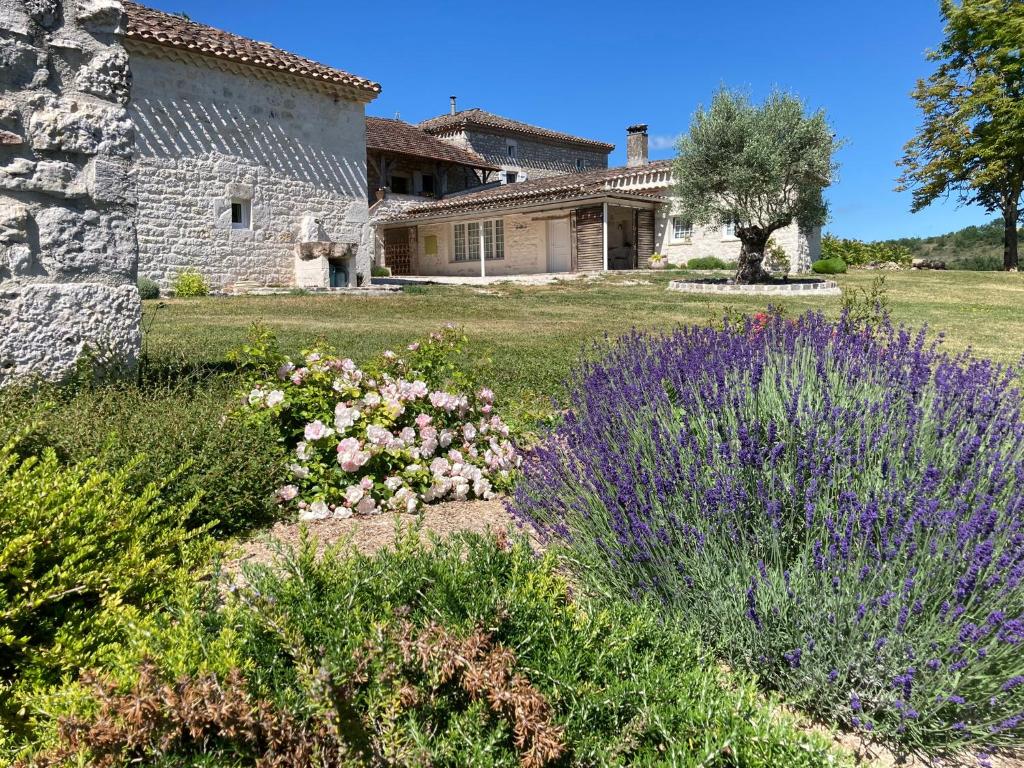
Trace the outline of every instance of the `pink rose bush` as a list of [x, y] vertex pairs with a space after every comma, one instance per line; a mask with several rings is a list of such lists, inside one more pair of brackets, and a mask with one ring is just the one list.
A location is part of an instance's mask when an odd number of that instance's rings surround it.
[[410, 345], [403, 356], [387, 350], [378, 364], [364, 368], [325, 349], [312, 350], [296, 361], [280, 356], [270, 334], [264, 331], [260, 344], [247, 348], [247, 364], [259, 372], [243, 399], [243, 408], [251, 418], [275, 421], [292, 453], [291, 481], [277, 492], [281, 504], [297, 506], [302, 519], [340, 518], [389, 512], [415, 513], [423, 504], [450, 500], [487, 499], [511, 486], [512, 474], [522, 463], [507, 426], [495, 411], [492, 390], [470, 386], [469, 378], [450, 363], [460, 338], [454, 327], [448, 327], [422, 342]]

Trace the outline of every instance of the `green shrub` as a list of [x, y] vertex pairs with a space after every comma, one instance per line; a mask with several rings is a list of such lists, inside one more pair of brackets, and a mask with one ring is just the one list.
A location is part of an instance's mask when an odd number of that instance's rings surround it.
[[[247, 569], [248, 585], [237, 588], [227, 608], [218, 610], [209, 598], [138, 633], [135, 643], [106, 674], [122, 693], [149, 689], [145, 676], [188, 683], [203, 675], [215, 675], [228, 693], [264, 700], [260, 718], [304, 723], [311, 742], [325, 721], [339, 724], [339, 740], [357, 765], [610, 766], [807, 766], [835, 764], [823, 740], [797, 732], [791, 720], [761, 702], [748, 681], [728, 674], [675, 626], [642, 607], [598, 602], [570, 588], [551, 557], [537, 559], [523, 542], [509, 547], [507, 539], [462, 535], [427, 548], [406, 539], [395, 550], [368, 556], [329, 551], [319, 560], [311, 541], [277, 566]], [[252, 765], [268, 748], [254, 749], [244, 733], [214, 726], [195, 744], [174, 725], [182, 718], [168, 712], [165, 733], [151, 734], [152, 752], [124, 750], [116, 766], [140, 756], [173, 764], [202, 755], [234, 765]], [[49, 723], [69, 701], [78, 701], [79, 719], [89, 722], [91, 708], [77, 695], [63, 695], [46, 707]], [[240, 695], [237, 670], [245, 670], [245, 688]], [[120, 708], [131, 710], [131, 697]]]
[[812, 264], [811, 268], [814, 273], [830, 275], [847, 273], [847, 264], [840, 258], [831, 258], [829, 259], [820, 259]]
[[272, 425], [284, 445], [293, 452], [292, 481], [277, 493], [284, 503], [294, 502], [304, 519], [370, 514], [386, 511], [415, 512], [421, 504], [447, 500], [492, 499], [496, 490], [507, 490], [521, 460], [510, 438], [510, 430], [494, 408], [494, 392], [474, 386], [473, 373], [465, 364], [465, 336], [452, 325], [407, 346], [400, 354], [385, 350], [379, 360], [364, 369], [322, 345], [293, 360], [281, 353], [271, 332], [255, 328], [249, 343], [233, 357], [252, 375], [238, 399], [246, 403], [239, 417], [263, 425]]
[[973, 271], [1002, 271], [1003, 267], [1003, 260], [1001, 255], [975, 255], [951, 259], [946, 262], [948, 268], [952, 270]]
[[132, 466], [126, 483], [137, 493], [154, 481], [163, 484], [163, 498], [170, 504], [183, 505], [199, 492], [203, 497], [198, 506], [191, 508], [187, 524], [194, 527], [213, 522], [219, 534], [231, 534], [270, 522], [280, 513], [272, 495], [285, 479], [285, 456], [273, 428], [229, 417], [229, 412], [239, 404], [233, 397], [233, 383], [206, 376], [160, 384], [86, 383], [62, 387], [52, 386], [13, 388], [0, 391], [0, 442], [8, 440], [27, 424], [34, 425], [21, 442], [23, 452], [39, 452], [51, 446], [61, 460], [72, 464], [94, 458], [100, 467], [114, 473], [124, 466]]
[[892, 262], [904, 267], [909, 267], [912, 259], [911, 251], [903, 245], [884, 242], [875, 242], [871, 243], [850, 239], [841, 239], [827, 233], [822, 239], [821, 251], [823, 260], [840, 259], [850, 266], [862, 266], [873, 263], [885, 263]]
[[51, 449], [25, 459], [16, 452], [13, 441], [0, 447], [0, 723], [15, 732], [22, 720], [16, 713], [26, 692], [51, 684], [93, 662], [125, 633], [127, 626], [165, 599], [182, 582], [194, 578], [194, 568], [210, 554], [208, 537], [201, 531], [188, 532], [183, 524], [192, 512], [194, 502], [179, 506], [162, 502], [159, 485], [150, 484], [137, 494], [129, 488], [131, 465], [113, 473], [101, 470], [94, 461], [64, 466]]
[[390, 277], [392, 274], [391, 269], [387, 267], [375, 264], [371, 266], [371, 277]]
[[730, 265], [721, 259], [715, 257], [710, 256], [694, 258], [689, 260], [686, 265], [687, 269], [698, 270], [707, 270], [730, 269]]
[[173, 292], [176, 297], [199, 297], [208, 295], [209, 289], [205, 279], [199, 272], [192, 270], [187, 270], [177, 275], [173, 285]]
[[138, 291], [142, 300], [150, 300], [159, 298], [160, 294], [159, 285], [154, 281], [148, 278], [140, 277], [137, 282]]

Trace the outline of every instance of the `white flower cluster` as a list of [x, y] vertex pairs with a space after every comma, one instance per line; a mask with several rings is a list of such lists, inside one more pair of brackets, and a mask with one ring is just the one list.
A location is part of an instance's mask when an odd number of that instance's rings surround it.
[[[277, 491], [280, 501], [298, 505], [302, 519], [346, 518], [354, 514], [370, 515], [387, 511], [416, 512], [423, 503], [493, 497], [495, 481], [505, 481], [522, 460], [509, 439], [509, 428], [493, 410], [494, 393], [485, 388], [471, 395], [429, 389], [425, 381], [384, 374], [374, 379], [351, 362], [314, 353], [307, 355], [301, 368], [289, 362], [279, 368], [276, 388], [256, 387], [246, 397], [247, 406], [283, 416], [292, 413], [314, 414], [319, 417], [302, 421], [291, 467], [293, 482]], [[394, 353], [385, 360], [398, 360]]]

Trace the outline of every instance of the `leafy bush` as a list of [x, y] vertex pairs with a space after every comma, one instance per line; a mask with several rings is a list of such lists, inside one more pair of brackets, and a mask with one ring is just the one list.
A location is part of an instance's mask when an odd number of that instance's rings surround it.
[[811, 267], [812, 271], [818, 274], [834, 275], [835, 274], [844, 274], [847, 270], [847, 264], [840, 258], [833, 258], [829, 259], [821, 259], [812, 263]]
[[972, 271], [1002, 271], [1003, 267], [1003, 260], [1001, 255], [974, 255], [951, 260], [946, 263], [949, 269], [955, 270]]
[[159, 298], [160, 294], [159, 284], [148, 278], [140, 277], [137, 282], [137, 286], [141, 299], [146, 300], [150, 300]]
[[[248, 735], [265, 724], [284, 723], [289, 744], [311, 744], [361, 765], [545, 766], [549, 765], [804, 766], [835, 764], [823, 740], [797, 732], [791, 722], [761, 702], [749, 683], [720, 670], [675, 624], [629, 604], [605, 605], [571, 591], [551, 557], [536, 559], [524, 543], [513, 546], [503, 537], [460, 536], [425, 548], [406, 537], [396, 548], [370, 557], [333, 551], [318, 559], [311, 541], [276, 567], [253, 567], [224, 610], [204, 598], [175, 618], [139, 632], [131, 650], [106, 672], [99, 709], [70, 692], [46, 703], [50, 716], [73, 706], [48, 754], [68, 756], [99, 743], [119, 766], [136, 756], [161, 764], [196, 764], [203, 754], [213, 764], [250, 765], [278, 754]], [[179, 694], [168, 694], [155, 726], [110, 735], [106, 711], [128, 715], [175, 681], [182, 681]], [[187, 705], [207, 701], [219, 712], [219, 697], [261, 703], [248, 728], [229, 728], [239, 719]], [[189, 738], [178, 723], [198, 720], [203, 739]], [[287, 765], [313, 765], [308, 757]]]
[[82, 382], [66, 386], [38, 386], [0, 390], [0, 443], [20, 434], [26, 424], [33, 425], [20, 442], [20, 452], [27, 454], [53, 448], [61, 460], [72, 464], [94, 459], [98, 467], [115, 474], [128, 465], [131, 471], [126, 480], [129, 489], [139, 494], [150, 483], [160, 483], [165, 502], [183, 507], [198, 494], [203, 495], [199, 504], [191, 507], [187, 525], [194, 528], [213, 522], [219, 534], [232, 534], [273, 521], [280, 511], [273, 496], [286, 477], [287, 460], [273, 427], [227, 417], [235, 405], [231, 389], [238, 384], [220, 381], [207, 375], [164, 383], [102, 383]]
[[698, 270], [708, 270], [731, 269], [730, 265], [721, 259], [715, 257], [710, 256], [694, 258], [689, 260], [686, 265], [687, 269]]
[[446, 499], [491, 498], [495, 488], [507, 487], [518, 459], [506, 425], [493, 409], [493, 391], [476, 387], [456, 362], [465, 339], [451, 326], [424, 341], [409, 345], [402, 358], [390, 350], [366, 372], [324, 346], [306, 353], [298, 366], [279, 352], [272, 334], [260, 332], [238, 358], [256, 376], [244, 398], [249, 418], [256, 423], [273, 425], [295, 457], [291, 469], [294, 484], [282, 486], [278, 495], [284, 503], [296, 500], [303, 520], [376, 513], [385, 510], [413, 512], [422, 504]]
[[818, 314], [806, 314], [794, 323], [775, 316], [725, 328], [684, 329], [664, 338], [634, 333], [579, 373], [566, 423], [527, 459], [514, 504], [517, 515], [568, 546], [576, 563], [625, 596], [652, 595], [670, 611], [688, 617], [731, 663], [755, 671], [795, 704], [842, 723], [924, 748], [1019, 744], [1024, 731], [1024, 654], [1024, 424], [1014, 370], [965, 356], [948, 357], [926, 344], [925, 335], [885, 324], [871, 332], [844, 320], [834, 325]]
[[204, 277], [196, 271], [192, 270], [187, 270], [178, 274], [173, 283], [173, 292], [176, 297], [199, 297], [209, 295], [209, 287]]
[[390, 277], [392, 274], [390, 268], [374, 264], [371, 267], [371, 277]]
[[904, 267], [910, 267], [912, 256], [910, 249], [902, 245], [886, 242], [874, 242], [870, 243], [851, 239], [842, 239], [827, 233], [822, 239], [821, 251], [823, 260], [841, 259], [848, 266], [862, 266], [873, 263], [885, 263], [892, 262]]
[[127, 625], [165, 598], [177, 583], [194, 578], [191, 568], [203, 560], [208, 544], [202, 531], [187, 532], [183, 524], [195, 502], [180, 507], [161, 502], [159, 485], [149, 485], [138, 495], [128, 489], [129, 467], [115, 473], [101, 471], [92, 461], [64, 467], [51, 449], [26, 459], [18, 455], [12, 442], [0, 447], [0, 697], [0, 725], [14, 727], [22, 721], [15, 713], [26, 691], [57, 682], [64, 675], [73, 675], [124, 634]]

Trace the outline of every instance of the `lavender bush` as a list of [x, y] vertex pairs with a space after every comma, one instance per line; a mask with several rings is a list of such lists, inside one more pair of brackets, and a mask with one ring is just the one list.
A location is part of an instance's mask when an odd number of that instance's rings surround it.
[[1014, 370], [985, 360], [943, 354], [920, 333], [885, 323], [873, 331], [811, 313], [793, 321], [766, 316], [714, 328], [689, 328], [661, 338], [634, 332], [579, 369], [564, 424], [530, 455], [512, 505], [518, 516], [566, 546], [578, 565], [622, 595], [655, 597], [669, 610], [685, 615], [731, 664], [746, 666], [808, 711], [914, 748], [937, 749], [1020, 744], [1024, 711], [1024, 522], [1024, 428]]

